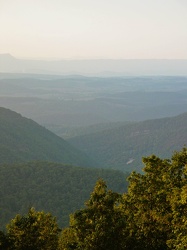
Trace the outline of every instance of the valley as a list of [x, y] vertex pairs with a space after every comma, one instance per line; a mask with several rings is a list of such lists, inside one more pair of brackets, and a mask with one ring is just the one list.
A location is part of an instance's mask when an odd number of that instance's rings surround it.
[[66, 128], [70, 129], [72, 128], [83, 127], [98, 124], [118, 122], [141, 121], [151, 119], [173, 116], [186, 112], [187, 102], [187, 77], [148, 76], [142, 77], [95, 77], [73, 76], [59, 76], [16, 74], [0, 74], [0, 106], [13, 110], [28, 118], [30, 118], [42, 125], [54, 131]]
[[[0, 106], [13, 110], [28, 118], [33, 120], [39, 124], [67, 141], [75, 148], [77, 148], [84, 153], [87, 158], [87, 164], [96, 167], [118, 169], [125, 172], [135, 170], [141, 171], [142, 165], [141, 160], [142, 156], [146, 156], [152, 154], [157, 154], [163, 157], [170, 157], [174, 149], [175, 151], [186, 145], [186, 135], [187, 89], [187, 77], [183, 76], [157, 76], [101, 77], [90, 77], [78, 75], [61, 76], [59, 75], [25, 74], [20, 74], [0, 73]], [[70, 163], [76, 165], [85, 165], [71, 159]], [[41, 157], [41, 160], [49, 159], [49, 157]], [[61, 161], [59, 157], [55, 161]], [[37, 160], [40, 158], [38, 154]]]
[[128, 184], [126, 180], [130, 173], [135, 170], [140, 173], [143, 167], [142, 158], [154, 154], [160, 157], [170, 158], [174, 150], [179, 150], [187, 144], [187, 77], [171, 76], [107, 77], [87, 77], [78, 75], [62, 76], [56, 75], [16, 74], [0, 73], [0, 175], [3, 194], [0, 206], [1, 210], [1, 225], [5, 225], [16, 213], [24, 213], [31, 206], [53, 212], [58, 219], [63, 217], [63, 221], [59, 221], [61, 226], [67, 226], [69, 214], [84, 206], [84, 202], [88, 197], [98, 177], [107, 180], [108, 186], [120, 193], [126, 192]]

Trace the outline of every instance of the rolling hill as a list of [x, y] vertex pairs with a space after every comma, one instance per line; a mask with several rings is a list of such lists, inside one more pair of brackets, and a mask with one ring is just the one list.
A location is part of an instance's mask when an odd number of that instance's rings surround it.
[[0, 108], [0, 193], [1, 197], [0, 202], [0, 228], [3, 228], [17, 213], [26, 213], [29, 208], [33, 206], [38, 210], [43, 210], [51, 212], [58, 219], [59, 223], [62, 227], [68, 225], [69, 218], [69, 214], [84, 206], [84, 202], [88, 199], [91, 192], [98, 178], [102, 178], [107, 181], [108, 187], [119, 192], [123, 192], [127, 189], [126, 175], [119, 171], [91, 168], [96, 165], [89, 157], [64, 140], [30, 119], [26, 118], [15, 112], [4, 108]]
[[93, 166], [94, 164], [89, 158], [77, 149], [72, 146], [64, 140], [38, 124], [32, 120], [23, 117], [19, 114], [10, 110], [4, 108], [0, 108], [0, 163], [7, 163], [26, 162], [36, 160], [48, 161], [55, 162], [59, 162], [67, 164], [71, 164], [79, 166]]
[[161, 77], [157, 76], [143, 77], [94, 77], [72, 76], [60, 76], [20, 74], [0, 74], [0, 106], [8, 108], [17, 112], [28, 118], [33, 120], [63, 137], [65, 128], [65, 134], [69, 136], [73, 129], [97, 124], [118, 122], [137, 121], [176, 116], [186, 111], [187, 103], [187, 77]]
[[161, 157], [170, 157], [174, 150], [180, 150], [183, 146], [187, 144], [187, 112], [178, 116], [166, 118], [150, 120], [128, 124], [115, 128], [90, 134], [75, 137], [68, 140], [71, 144], [80, 149], [101, 164], [105, 168], [119, 169], [124, 171], [141, 170], [142, 166], [141, 160], [143, 156], [147, 156], [153, 154], [155, 154]]

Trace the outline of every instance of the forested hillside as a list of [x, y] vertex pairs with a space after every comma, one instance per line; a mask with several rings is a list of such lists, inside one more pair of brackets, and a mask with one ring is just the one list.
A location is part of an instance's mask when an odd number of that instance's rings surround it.
[[100, 123], [92, 125], [86, 126], [72, 126], [54, 125], [48, 125], [47, 127], [48, 129], [64, 139], [67, 140], [74, 137], [79, 136], [87, 135], [103, 131], [120, 127], [127, 124], [131, 124], [134, 122], [126, 121], [124, 122], [114, 122]]
[[81, 166], [91, 166], [95, 165], [89, 158], [77, 149], [72, 146], [67, 142], [61, 138], [51, 132], [30, 119], [24, 118], [19, 114], [10, 110], [4, 108], [0, 108], [0, 163], [7, 163], [24, 162], [34, 160], [41, 160], [59, 162]]
[[[6, 231], [0, 231], [0, 249], [7, 250], [47, 250], [84, 250], [163, 250], [183, 250], [187, 249], [187, 239], [186, 235], [187, 225], [187, 148], [183, 148], [182, 150], [173, 154], [171, 159], [162, 159], [154, 155], [143, 158], [144, 167], [143, 174], [132, 172], [128, 179], [129, 183], [128, 190], [122, 194], [107, 188], [107, 184], [103, 179], [99, 179], [89, 197], [85, 203], [85, 207], [77, 210], [70, 215], [70, 223], [68, 227], [62, 229], [58, 224], [55, 217], [47, 211], [38, 211], [34, 207], [30, 207], [25, 213], [18, 214], [7, 223]], [[119, 179], [113, 179], [114, 182], [119, 181]], [[60, 206], [57, 202], [55, 206]], [[58, 198], [58, 193], [55, 194]]]
[[174, 117], [151, 120], [124, 125], [119, 127], [99, 132], [76, 137], [69, 139], [72, 144], [80, 149], [94, 159], [100, 163], [103, 167], [108, 168], [119, 169], [124, 171], [141, 170], [142, 166], [141, 160], [142, 156], [147, 156], [151, 154], [156, 154], [162, 157], [171, 157], [173, 151], [179, 149], [187, 144], [187, 112], [178, 116]]
[[34, 206], [36, 209], [48, 211], [57, 217], [58, 221], [61, 226], [68, 226], [69, 214], [84, 206], [84, 202], [89, 196], [98, 178], [104, 178], [107, 182], [109, 187], [114, 190], [121, 193], [127, 189], [126, 175], [119, 171], [75, 167], [74, 166], [43, 162], [32, 162], [32, 163], [12, 165], [0, 165], [0, 227], [2, 228], [13, 217], [18, 213], [25, 213], [30, 207]]

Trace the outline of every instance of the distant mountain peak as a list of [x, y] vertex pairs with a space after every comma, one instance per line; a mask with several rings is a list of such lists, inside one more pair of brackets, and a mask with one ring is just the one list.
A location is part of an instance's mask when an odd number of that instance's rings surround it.
[[4, 56], [14, 58], [10, 53], [1, 53], [0, 56]]
[[0, 59], [3, 60], [1, 59], [6, 60], [16, 60], [16, 58], [9, 53], [2, 53], [1, 55], [0, 53]]

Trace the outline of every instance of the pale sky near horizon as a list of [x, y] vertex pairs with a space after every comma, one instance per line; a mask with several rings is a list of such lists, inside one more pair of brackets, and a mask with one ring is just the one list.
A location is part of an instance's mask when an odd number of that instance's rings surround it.
[[69, 59], [93, 59], [97, 58], [108, 59], [187, 59], [187, 0], [94, 0], [0, 0], [0, 54], [5, 53], [9, 53], [18, 58]]

